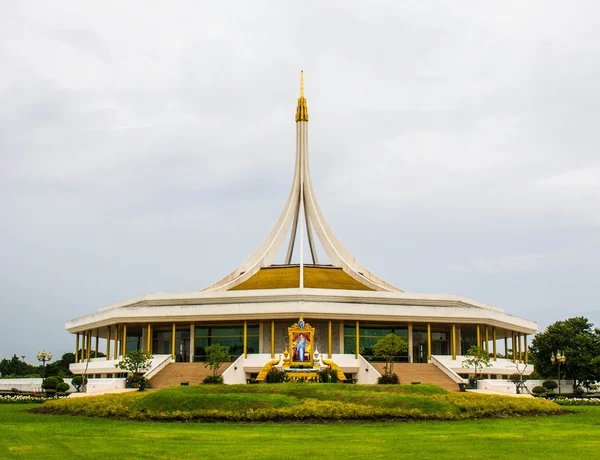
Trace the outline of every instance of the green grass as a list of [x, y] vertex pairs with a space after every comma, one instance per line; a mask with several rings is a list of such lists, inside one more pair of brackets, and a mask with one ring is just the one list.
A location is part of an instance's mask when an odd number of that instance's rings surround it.
[[426, 459], [458, 458], [463, 459], [494, 459], [517, 458], [538, 459], [597, 458], [600, 447], [600, 407], [575, 408], [576, 413], [553, 417], [524, 417], [470, 421], [389, 423], [306, 424], [180, 423], [137, 422], [58, 415], [42, 415], [25, 412], [25, 408], [38, 406], [0, 405], [0, 459], [101, 459], [106, 458], [123, 460], [144, 458], [169, 459], [228, 458], [228, 460], [250, 458], [288, 459], [297, 456], [298, 448], [315, 458], [350, 458], [389, 459], [403, 457]]
[[266, 385], [207, 385], [176, 387], [152, 392], [117, 394], [80, 398], [69, 398], [46, 402], [37, 410], [43, 413], [79, 415], [147, 421], [304, 421], [395, 420], [461, 420], [474, 418], [525, 415], [549, 415], [564, 412], [559, 406], [547, 400], [530, 399], [459, 393], [450, 393], [433, 385], [383, 385], [379, 386], [331, 384], [288, 384]]

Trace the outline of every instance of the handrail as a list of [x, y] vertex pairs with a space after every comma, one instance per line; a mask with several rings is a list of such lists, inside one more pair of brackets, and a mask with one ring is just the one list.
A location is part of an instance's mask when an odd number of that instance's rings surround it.
[[170, 363], [173, 362], [172, 357], [171, 355], [165, 355], [165, 358], [154, 367], [145, 373], [144, 376], [146, 379], [150, 379], [153, 377], [165, 367]]
[[438, 359], [433, 355], [431, 357], [431, 363], [437, 367], [449, 377], [456, 383], [462, 384], [468, 381], [459, 376], [456, 372], [451, 369], [447, 367]]

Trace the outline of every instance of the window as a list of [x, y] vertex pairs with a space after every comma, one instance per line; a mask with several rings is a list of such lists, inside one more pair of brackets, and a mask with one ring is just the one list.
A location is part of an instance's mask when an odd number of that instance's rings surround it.
[[[243, 352], [244, 325], [240, 326], [203, 326], [195, 328], [194, 361], [205, 361], [206, 357], [206, 347], [216, 343], [229, 347], [230, 358], [232, 362], [239, 357]], [[247, 353], [259, 353], [259, 327], [257, 323], [247, 326]]]
[[[371, 361], [381, 361], [382, 359], [374, 356], [373, 351], [373, 346], [383, 337], [388, 334], [393, 333], [404, 339], [408, 345], [408, 326], [374, 326], [368, 325], [364, 326], [360, 325], [359, 330], [360, 337], [359, 344], [360, 349], [359, 353]], [[344, 353], [353, 355], [356, 351], [356, 325], [344, 325]], [[408, 362], [408, 352], [405, 352], [396, 358], [396, 362]]]

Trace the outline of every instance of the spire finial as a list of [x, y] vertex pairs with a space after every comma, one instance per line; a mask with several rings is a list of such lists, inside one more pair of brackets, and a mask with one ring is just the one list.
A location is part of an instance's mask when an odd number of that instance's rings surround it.
[[308, 111], [305, 97], [304, 96], [304, 86], [303, 71], [301, 71], [300, 78], [300, 96], [298, 99], [297, 113], [295, 118], [296, 122], [301, 121], [308, 122]]

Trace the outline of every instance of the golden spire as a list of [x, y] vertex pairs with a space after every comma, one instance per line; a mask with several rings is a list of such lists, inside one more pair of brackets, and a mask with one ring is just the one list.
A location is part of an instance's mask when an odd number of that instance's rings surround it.
[[309, 118], [308, 116], [308, 112], [306, 100], [304, 96], [304, 90], [303, 71], [301, 71], [300, 80], [300, 96], [298, 99], [298, 103], [297, 110], [295, 118], [296, 122], [303, 121], [308, 122]]

